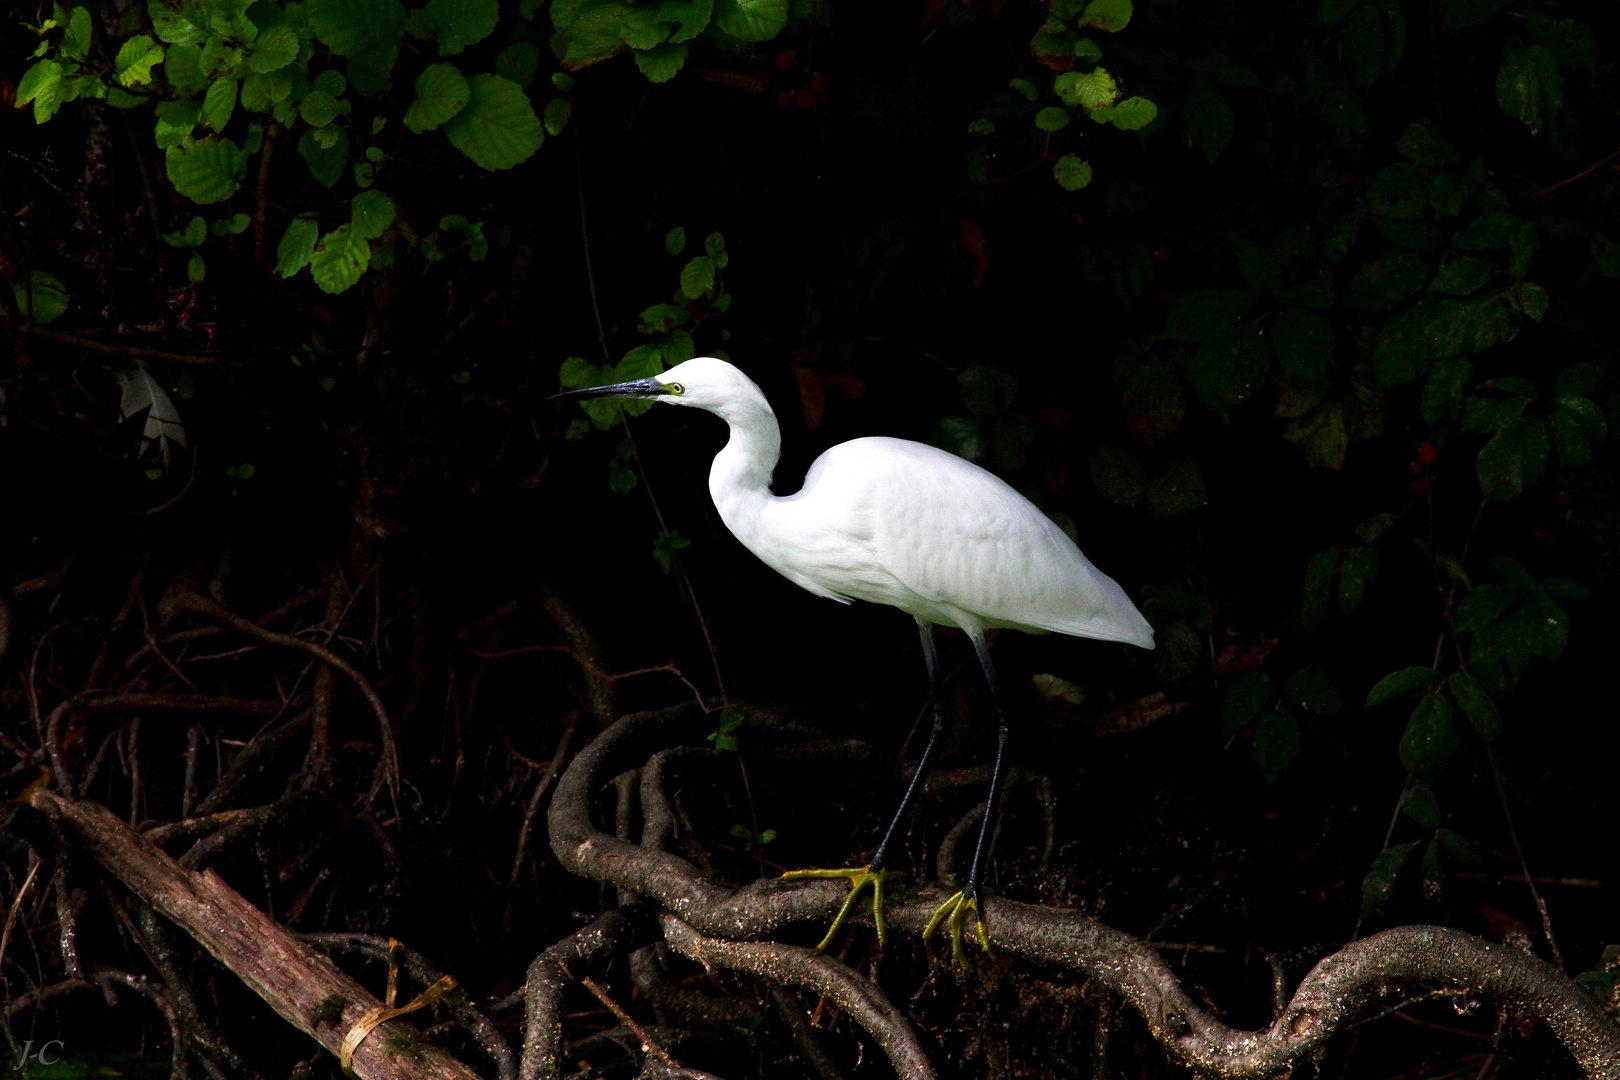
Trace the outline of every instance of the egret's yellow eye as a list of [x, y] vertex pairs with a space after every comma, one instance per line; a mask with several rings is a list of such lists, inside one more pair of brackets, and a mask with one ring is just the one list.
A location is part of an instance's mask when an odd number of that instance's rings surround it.
[[668, 383], [665, 388], [671, 394], [676, 395], [680, 395], [684, 393], [684, 387], [679, 383]]

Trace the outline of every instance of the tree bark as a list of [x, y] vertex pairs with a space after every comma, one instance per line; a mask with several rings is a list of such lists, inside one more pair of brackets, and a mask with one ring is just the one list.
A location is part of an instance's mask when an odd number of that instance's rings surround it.
[[[346, 1033], [362, 1017], [381, 1004], [326, 957], [300, 941], [233, 890], [212, 871], [190, 872], [143, 836], [94, 802], [70, 802], [42, 789], [32, 796], [32, 806], [60, 820], [67, 836], [96, 859], [142, 901], [174, 922], [252, 989], [283, 1018], [336, 1055]], [[361, 1080], [477, 1080], [476, 1073], [407, 1025], [392, 1020], [371, 1033], [354, 1053], [352, 1067]]]

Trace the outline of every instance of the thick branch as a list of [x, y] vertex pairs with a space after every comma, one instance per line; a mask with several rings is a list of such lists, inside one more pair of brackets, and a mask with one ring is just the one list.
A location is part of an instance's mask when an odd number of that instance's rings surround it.
[[[321, 954], [307, 946], [235, 892], [213, 872], [190, 873], [150, 842], [94, 802], [71, 803], [44, 789], [33, 794], [32, 805], [60, 820], [69, 836], [143, 901], [185, 930], [286, 1020], [336, 1055], [346, 1031], [380, 1003]], [[353, 1069], [364, 1080], [473, 1080], [476, 1074], [407, 1026], [392, 1023], [386, 1032], [375, 1032], [354, 1052]]]
[[836, 959], [808, 948], [785, 945], [729, 941], [704, 937], [676, 917], [666, 914], [661, 920], [666, 939], [677, 952], [707, 967], [722, 967], [762, 976], [783, 984], [808, 988], [834, 1002], [873, 1036], [890, 1059], [898, 1076], [911, 1080], [933, 1080], [936, 1074], [925, 1051], [903, 1015], [882, 993], [878, 987]]
[[[985, 908], [992, 945], [1013, 955], [1081, 970], [1142, 1013], [1155, 1037], [1181, 1061], [1229, 1078], [1267, 1076], [1315, 1049], [1353, 1020], [1364, 1001], [1386, 989], [1420, 986], [1487, 995], [1529, 1011], [1548, 1024], [1591, 1078], [1620, 1080], [1620, 1032], [1586, 993], [1543, 961], [1449, 928], [1402, 927], [1350, 945], [1313, 968], [1269, 1031], [1247, 1032], [1225, 1026], [1194, 1002], [1151, 946], [1073, 912], [991, 897]], [[841, 883], [764, 880], [735, 890], [705, 879], [691, 864], [671, 854], [624, 842], [597, 828], [589, 817], [590, 794], [629, 764], [675, 742], [701, 743], [708, 722], [694, 705], [626, 716], [578, 755], [556, 787], [549, 818], [553, 852], [570, 872], [646, 896], [703, 937], [734, 940], [765, 939], [789, 923], [830, 921], [847, 891]], [[889, 930], [919, 935], [944, 893], [932, 885], [885, 910]]]

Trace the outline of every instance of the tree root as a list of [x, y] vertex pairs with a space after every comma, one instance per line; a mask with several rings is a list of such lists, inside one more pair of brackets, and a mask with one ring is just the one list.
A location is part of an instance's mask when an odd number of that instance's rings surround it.
[[[1361, 1007], [1380, 992], [1419, 987], [1491, 997], [1532, 1014], [1549, 1027], [1593, 1080], [1620, 1080], [1620, 1031], [1592, 998], [1550, 965], [1516, 950], [1444, 927], [1400, 927], [1348, 945], [1313, 967], [1267, 1031], [1244, 1031], [1226, 1026], [1195, 1002], [1152, 947], [1076, 913], [992, 897], [984, 909], [993, 947], [1012, 956], [1080, 971], [1142, 1015], [1155, 1039], [1181, 1063], [1230, 1080], [1271, 1076], [1324, 1045], [1329, 1038], [1352, 1023]], [[707, 879], [690, 863], [661, 849], [668, 826], [647, 830], [657, 846], [631, 844], [597, 828], [590, 817], [590, 796], [610, 777], [675, 743], [701, 744], [709, 722], [695, 705], [625, 716], [578, 755], [558, 783], [548, 818], [553, 851], [566, 870], [633, 893], [660, 906], [665, 939], [681, 954], [709, 965], [751, 972], [794, 985], [810, 985], [848, 1010], [887, 1051], [903, 1077], [934, 1075], [906, 1021], [877, 989], [828, 958], [794, 946], [762, 942], [787, 925], [830, 920], [844, 898], [844, 887], [833, 882], [764, 880], [734, 889]], [[932, 885], [887, 909], [890, 930], [919, 935], [944, 892]]]

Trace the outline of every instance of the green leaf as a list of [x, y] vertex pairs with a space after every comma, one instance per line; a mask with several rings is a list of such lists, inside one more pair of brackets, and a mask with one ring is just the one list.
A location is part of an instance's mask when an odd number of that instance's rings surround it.
[[187, 271], [188, 280], [194, 284], [202, 281], [206, 275], [206, 263], [203, 256], [199, 253], [194, 253], [188, 258]]
[[1131, 0], [1093, 0], [1085, 6], [1078, 25], [1111, 33], [1120, 31], [1128, 24], [1133, 14], [1133, 5]]
[[327, 125], [339, 115], [338, 101], [330, 94], [321, 90], [311, 90], [300, 103], [300, 116], [313, 127], [321, 127]]
[[1237, 63], [1224, 53], [1217, 52], [1192, 60], [1188, 66], [1193, 71], [1225, 85], [1241, 88], [1252, 88], [1258, 86], [1260, 81], [1257, 75], [1252, 69]]
[[202, 107], [203, 118], [216, 132], [223, 131], [235, 109], [237, 98], [237, 80], [230, 78], [221, 78], [211, 84], [205, 96]]
[[1291, 421], [1284, 433], [1284, 438], [1299, 448], [1310, 466], [1337, 470], [1343, 467], [1350, 437], [1345, 422], [1345, 404], [1341, 401], [1330, 401], [1325, 404]]
[[1230, 143], [1235, 132], [1236, 120], [1232, 108], [1220, 91], [1202, 76], [1195, 76], [1182, 112], [1189, 139], [1194, 146], [1201, 150], [1212, 164]]
[[321, 237], [311, 260], [311, 272], [317, 286], [324, 292], [331, 294], [340, 293], [356, 283], [368, 267], [371, 249], [368, 241], [351, 230], [351, 226], [345, 225]]
[[1537, 322], [1542, 321], [1550, 307], [1550, 300], [1543, 286], [1533, 282], [1521, 281], [1512, 288], [1511, 294], [1523, 314]]
[[1117, 89], [1114, 78], [1104, 69], [1099, 67], [1088, 73], [1067, 72], [1058, 76], [1054, 84], [1054, 92], [1064, 104], [1073, 107], [1079, 106], [1091, 111], [1112, 106], [1117, 96]]
[[1429, 198], [1430, 204], [1437, 218], [1455, 217], [1461, 214], [1466, 207], [1469, 191], [1468, 181], [1463, 177], [1453, 173], [1444, 173], [1434, 177], [1431, 183]]
[[1499, 264], [1470, 256], [1461, 256], [1442, 266], [1429, 287], [1430, 292], [1460, 297], [1471, 295], [1486, 285], [1500, 270]]
[[294, 220], [289, 226], [278, 245], [275, 271], [283, 278], [291, 277], [309, 263], [313, 255], [319, 231], [317, 223], [312, 220], [299, 218]]
[[1325, 380], [1329, 373], [1334, 347], [1334, 335], [1327, 323], [1314, 313], [1298, 309], [1289, 309], [1278, 314], [1271, 323], [1271, 343], [1282, 371], [1293, 379], [1312, 384]]
[[1152, 100], [1138, 96], [1133, 96], [1120, 101], [1113, 105], [1108, 121], [1121, 130], [1130, 131], [1143, 129], [1155, 121], [1158, 114], [1157, 106]]
[[[350, 58], [380, 69], [390, 68], [396, 56], [405, 26], [405, 10], [399, 0], [308, 0], [305, 10], [309, 25], [319, 39], [336, 55]], [[351, 64], [351, 79], [356, 71]]]
[[1190, 458], [1178, 457], [1170, 462], [1163, 473], [1149, 482], [1146, 493], [1146, 499], [1150, 512], [1157, 516], [1166, 517], [1183, 515], [1207, 504], [1208, 498], [1203, 479], [1195, 463]]
[[425, 68], [415, 81], [415, 98], [405, 113], [404, 124], [413, 132], [418, 134], [441, 126], [459, 113], [470, 100], [470, 88], [468, 82], [458, 69], [448, 63], [435, 63]]
[[1037, 112], [1034, 119], [1035, 126], [1039, 129], [1046, 132], [1056, 132], [1067, 126], [1071, 118], [1069, 112], [1060, 106], [1047, 106]]
[[1089, 459], [1091, 476], [1099, 492], [1114, 503], [1128, 507], [1136, 506], [1146, 494], [1147, 472], [1138, 459], [1126, 450], [1105, 446], [1097, 449]]
[[1509, 117], [1523, 123], [1533, 135], [1539, 133], [1545, 122], [1560, 111], [1563, 101], [1563, 82], [1557, 63], [1550, 52], [1542, 45], [1533, 45], [1523, 49], [1509, 48], [1496, 80], [1496, 100], [1501, 111]]
[[1437, 830], [1436, 837], [1447, 852], [1454, 857], [1470, 864], [1478, 864], [1480, 860], [1479, 854], [1472, 844], [1456, 833], [1450, 830], [1441, 828]]
[[199, 204], [218, 202], [228, 198], [240, 188], [245, 170], [243, 155], [230, 139], [210, 137], [196, 142], [188, 147], [172, 146], [167, 149], [165, 157], [166, 173], [177, 192]]
[[[723, 235], [718, 232], [712, 232], [706, 236], [704, 243], [705, 254], [712, 258], [719, 260], [725, 250], [725, 243]], [[724, 263], [717, 262], [717, 266], [724, 268]]]
[[451, 143], [482, 168], [493, 170], [510, 168], [529, 158], [543, 143], [545, 133], [528, 98], [518, 86], [495, 75], [478, 73], [469, 82], [469, 98], [467, 104], [443, 127]]
[[684, 325], [689, 319], [689, 314], [685, 308], [669, 304], [658, 304], [645, 309], [641, 314], [638, 323], [638, 330], [644, 334], [659, 334], [666, 333], [677, 326]]
[[1340, 582], [1339, 597], [1342, 610], [1347, 614], [1354, 612], [1363, 600], [1367, 586], [1376, 578], [1379, 566], [1378, 549], [1374, 544], [1363, 544], [1347, 553], [1340, 569]]
[[251, 72], [265, 74], [285, 68], [298, 56], [299, 40], [296, 31], [286, 24], [278, 24], [261, 31], [254, 41], [246, 64]]
[[687, 59], [689, 50], [687, 44], [665, 42], [644, 50], [635, 51], [633, 55], [638, 68], [649, 81], [655, 83], [667, 82], [682, 68]]
[[1504, 4], [1504, 0], [1446, 0], [1446, 28], [1453, 30], [1468, 29], [1482, 24], [1494, 17]]
[[343, 175], [347, 160], [348, 136], [341, 126], [335, 126], [325, 129], [339, 136], [329, 147], [322, 147], [317, 138], [317, 132], [311, 129], [303, 131], [298, 143], [298, 152], [305, 160], [312, 178], [325, 187], [331, 188]]
[[1316, 17], [1317, 27], [1324, 29], [1330, 28], [1343, 22], [1360, 4], [1362, 0], [1321, 0]]
[[1429, 278], [1430, 266], [1428, 260], [1418, 253], [1409, 251], [1395, 253], [1364, 265], [1352, 281], [1350, 295], [1353, 304], [1375, 312], [1389, 310], [1420, 291]]
[[1315, 629], [1323, 623], [1329, 610], [1332, 593], [1332, 579], [1340, 564], [1341, 552], [1337, 547], [1327, 547], [1316, 553], [1308, 563], [1305, 574], [1302, 604], [1302, 620], [1308, 629]]
[[1449, 169], [1461, 163], [1461, 156], [1454, 146], [1442, 138], [1435, 124], [1426, 118], [1412, 123], [1399, 138], [1396, 145], [1401, 154], [1416, 165], [1437, 169]]
[[51, 274], [38, 270], [30, 270], [26, 276], [19, 276], [13, 285], [13, 292], [17, 307], [23, 316], [36, 324], [48, 324], [64, 313], [69, 305], [69, 296], [61, 282]]
[[454, 55], [486, 37], [494, 31], [499, 15], [497, 0], [429, 0], [412, 31], [437, 36], [440, 57]]
[[164, 48], [145, 35], [135, 35], [121, 45], [114, 61], [113, 74], [119, 84], [125, 87], [147, 84], [151, 81], [151, 68], [164, 60]]
[[1547, 49], [1561, 67], [1590, 72], [1594, 69], [1598, 51], [1596, 38], [1591, 28], [1575, 20], [1555, 18], [1541, 11], [1531, 11], [1526, 21], [1526, 27], [1534, 41]]
[[1271, 361], [1270, 349], [1260, 328], [1252, 325], [1238, 325], [1227, 329], [1201, 346], [1188, 363], [1187, 372], [1190, 383], [1210, 410], [1224, 417], [1230, 407], [1248, 398], [1263, 382]]
[[354, 236], [361, 240], [370, 240], [381, 236], [396, 219], [396, 208], [392, 199], [381, 191], [367, 190], [354, 197], [351, 204], [351, 226]]
[[1386, 849], [1376, 856], [1362, 884], [1361, 918], [1365, 919], [1379, 909], [1392, 893], [1395, 882], [1415, 847], [1416, 843], [1407, 843]]
[[1501, 500], [1513, 498], [1541, 476], [1551, 450], [1545, 428], [1539, 419], [1532, 417], [1520, 417], [1505, 424], [1480, 453], [1477, 462], [1477, 474], [1482, 491], [1488, 499]]
[[1369, 693], [1365, 703], [1368, 708], [1421, 691], [1426, 691], [1438, 686], [1444, 681], [1444, 676], [1432, 668], [1420, 667], [1408, 667], [1386, 676], [1377, 683]]
[[202, 216], [196, 215], [188, 223], [184, 230], [163, 234], [162, 238], [166, 244], [179, 248], [190, 248], [199, 246], [205, 242], [208, 230]]
[[1232, 735], [1252, 722], [1271, 699], [1276, 687], [1270, 676], [1258, 671], [1241, 673], [1232, 683], [1223, 700], [1221, 713], [1223, 735]]
[[532, 42], [520, 41], [509, 46], [496, 56], [495, 73], [521, 87], [526, 87], [533, 79], [537, 72], [539, 52], [538, 47]]
[[1471, 675], [1457, 672], [1446, 681], [1450, 693], [1479, 734], [1487, 740], [1495, 740], [1501, 733], [1502, 724], [1500, 715], [1494, 703], [1482, 685]]
[[1522, 585], [1509, 581], [1488, 584], [1475, 589], [1460, 604], [1454, 620], [1453, 630], [1458, 634], [1477, 633], [1494, 623], [1511, 607], [1525, 596], [1526, 590]]
[[1345, 705], [1326, 673], [1317, 665], [1305, 665], [1284, 684], [1283, 693], [1297, 705], [1309, 711], [1327, 715], [1336, 715], [1346, 711]]
[[147, 9], [152, 22], [154, 31], [160, 40], [169, 44], [194, 45], [202, 43], [209, 36], [207, 14], [200, 0], [184, 0], [173, 7], [165, 0], [148, 0]]
[[1410, 718], [1400, 741], [1400, 757], [1409, 772], [1420, 782], [1428, 783], [1437, 777], [1460, 744], [1453, 718], [1452, 708], [1447, 698], [1441, 693], [1431, 693], [1422, 698]]
[[1482, 215], [1467, 226], [1453, 234], [1452, 241], [1454, 246], [1467, 249], [1488, 250], [1507, 248], [1510, 244], [1512, 237], [1522, 223], [1516, 216], [1502, 211], [1494, 211]]
[[548, 103], [543, 114], [543, 125], [547, 133], [551, 135], [558, 135], [563, 131], [572, 117], [572, 107], [568, 99], [556, 98]]
[[1020, 94], [1027, 100], [1032, 102], [1036, 100], [1039, 95], [1039, 90], [1032, 82], [1021, 78], [1014, 78], [1008, 83], [1009, 87]]
[[[1514, 231], [1510, 239], [1509, 274], [1514, 281], [1522, 281], [1527, 275], [1540, 243], [1539, 232], [1533, 223], [1525, 222]], [[1540, 317], [1532, 316], [1538, 321]]]
[[771, 40], [785, 27], [789, 12], [788, 0], [715, 0], [713, 18], [716, 25], [726, 33], [743, 41], [761, 42]]
[[682, 292], [690, 299], [697, 299], [713, 288], [715, 282], [716, 268], [714, 258], [705, 255], [696, 257], [689, 261], [681, 271], [680, 280]]
[[1076, 191], [1084, 188], [1091, 182], [1093, 175], [1092, 166], [1072, 153], [1066, 153], [1060, 157], [1054, 165], [1054, 179], [1065, 191]]
[[1407, 221], [1421, 218], [1428, 204], [1430, 177], [1426, 170], [1407, 161], [1382, 168], [1375, 176], [1367, 194], [1369, 210], [1374, 217]]
[[251, 225], [251, 218], [244, 212], [239, 212], [226, 219], [217, 220], [210, 225], [210, 232], [217, 236], [240, 235]]
[[1401, 810], [1419, 825], [1428, 828], [1435, 828], [1441, 820], [1441, 815], [1438, 801], [1431, 789], [1423, 785], [1415, 785], [1407, 789], [1401, 800]]
[[654, 542], [654, 558], [659, 564], [665, 574], [671, 573], [672, 561], [675, 553], [690, 546], [690, 541], [684, 537], [676, 530], [671, 530], [667, 532], [662, 532]]
[[1300, 731], [1297, 719], [1287, 708], [1280, 705], [1271, 709], [1255, 723], [1252, 752], [1254, 761], [1263, 770], [1267, 784], [1275, 782], [1294, 760], [1298, 753], [1300, 742]]
[[1397, 523], [1398, 519], [1396, 515], [1385, 512], [1364, 521], [1356, 527], [1356, 534], [1365, 541], [1372, 542], [1385, 533]]
[[1466, 386], [1471, 377], [1472, 365], [1468, 360], [1448, 359], [1436, 362], [1431, 370], [1422, 395], [1420, 410], [1425, 422], [1433, 429], [1440, 429], [1456, 422], [1462, 414]]
[[678, 226], [669, 230], [665, 238], [665, 251], [672, 256], [678, 256], [683, 252], [686, 244], [686, 235], [684, 227]]
[[1466, 402], [1463, 420], [1463, 430], [1473, 434], [1498, 430], [1506, 424], [1521, 415], [1537, 394], [1535, 383], [1520, 377], [1505, 377], [1485, 381]]
[[82, 60], [87, 54], [91, 44], [91, 23], [88, 8], [82, 5], [74, 8], [65, 28], [59, 51], [61, 58], [72, 60]]

